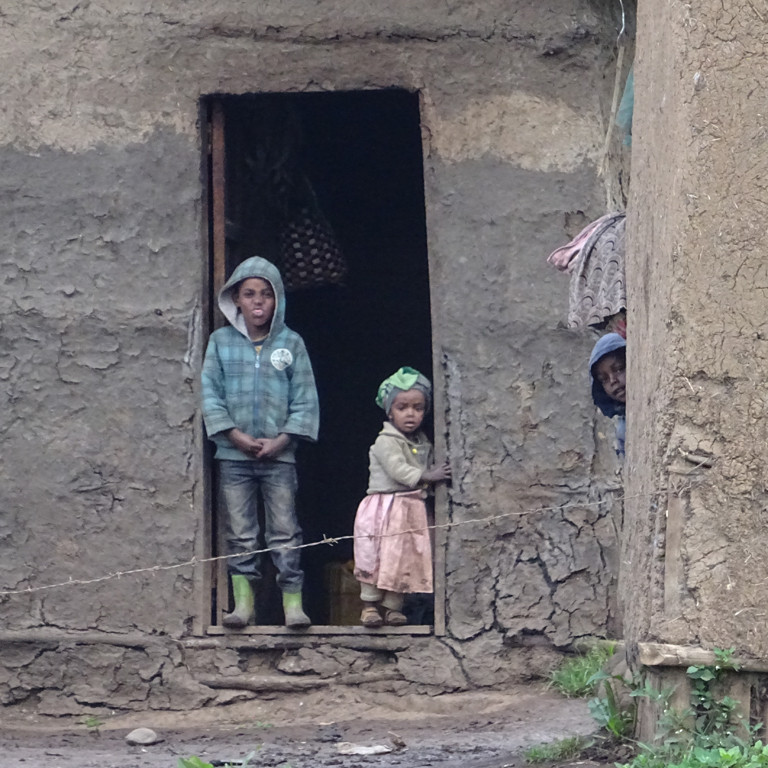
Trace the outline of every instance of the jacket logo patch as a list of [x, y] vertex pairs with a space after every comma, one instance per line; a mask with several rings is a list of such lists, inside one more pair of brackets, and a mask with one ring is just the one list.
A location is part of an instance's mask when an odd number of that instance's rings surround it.
[[290, 366], [293, 362], [293, 356], [290, 350], [286, 348], [280, 348], [273, 351], [271, 354], [270, 360], [274, 368], [281, 371]]

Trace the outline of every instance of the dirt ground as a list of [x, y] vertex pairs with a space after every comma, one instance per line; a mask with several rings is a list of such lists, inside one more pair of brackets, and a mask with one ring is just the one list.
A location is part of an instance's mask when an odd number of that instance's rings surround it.
[[[584, 700], [567, 700], [540, 686], [502, 692], [473, 692], [434, 696], [396, 696], [390, 693], [363, 694], [351, 688], [300, 695], [290, 695], [183, 713], [157, 712], [106, 717], [96, 730], [92, 719], [43, 719], [20, 712], [4, 713], [0, 739], [2, 768], [177, 768], [178, 758], [195, 755], [208, 762], [241, 760], [253, 751], [257, 753], [248, 765], [280, 768], [398, 766], [443, 766], [447, 768], [516, 768], [525, 764], [523, 753], [528, 747], [576, 735], [588, 735], [596, 730]], [[153, 728], [163, 741], [151, 746], [130, 746], [124, 737], [139, 725]], [[376, 756], [342, 755], [338, 747], [343, 741], [362, 746], [383, 745], [394, 751]], [[582, 759], [572, 764], [583, 768], [600, 764]]]

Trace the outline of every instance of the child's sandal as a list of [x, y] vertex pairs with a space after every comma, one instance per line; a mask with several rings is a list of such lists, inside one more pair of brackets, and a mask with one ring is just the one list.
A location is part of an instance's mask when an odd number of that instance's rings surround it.
[[362, 611], [360, 620], [362, 625], [369, 628], [377, 628], [383, 625], [384, 621], [378, 609], [374, 606], [366, 606]]
[[407, 617], [400, 611], [390, 609], [385, 610], [384, 623], [390, 626], [404, 626], [407, 622]]

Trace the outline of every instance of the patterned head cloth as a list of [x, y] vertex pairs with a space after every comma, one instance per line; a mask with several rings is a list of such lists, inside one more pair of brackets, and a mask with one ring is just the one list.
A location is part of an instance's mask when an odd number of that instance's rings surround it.
[[396, 394], [413, 389], [421, 391], [425, 396], [427, 412], [430, 408], [432, 389], [430, 381], [417, 370], [409, 367], [402, 367], [395, 373], [383, 381], [378, 390], [376, 402], [379, 407], [383, 408], [388, 416]]

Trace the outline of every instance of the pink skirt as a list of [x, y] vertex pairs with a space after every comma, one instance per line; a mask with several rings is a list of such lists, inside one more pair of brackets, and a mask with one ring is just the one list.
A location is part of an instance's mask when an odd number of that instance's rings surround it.
[[357, 510], [354, 528], [354, 575], [360, 582], [374, 585], [380, 589], [398, 593], [433, 593], [432, 552], [426, 509], [422, 490], [392, 494], [372, 494], [364, 497]]

